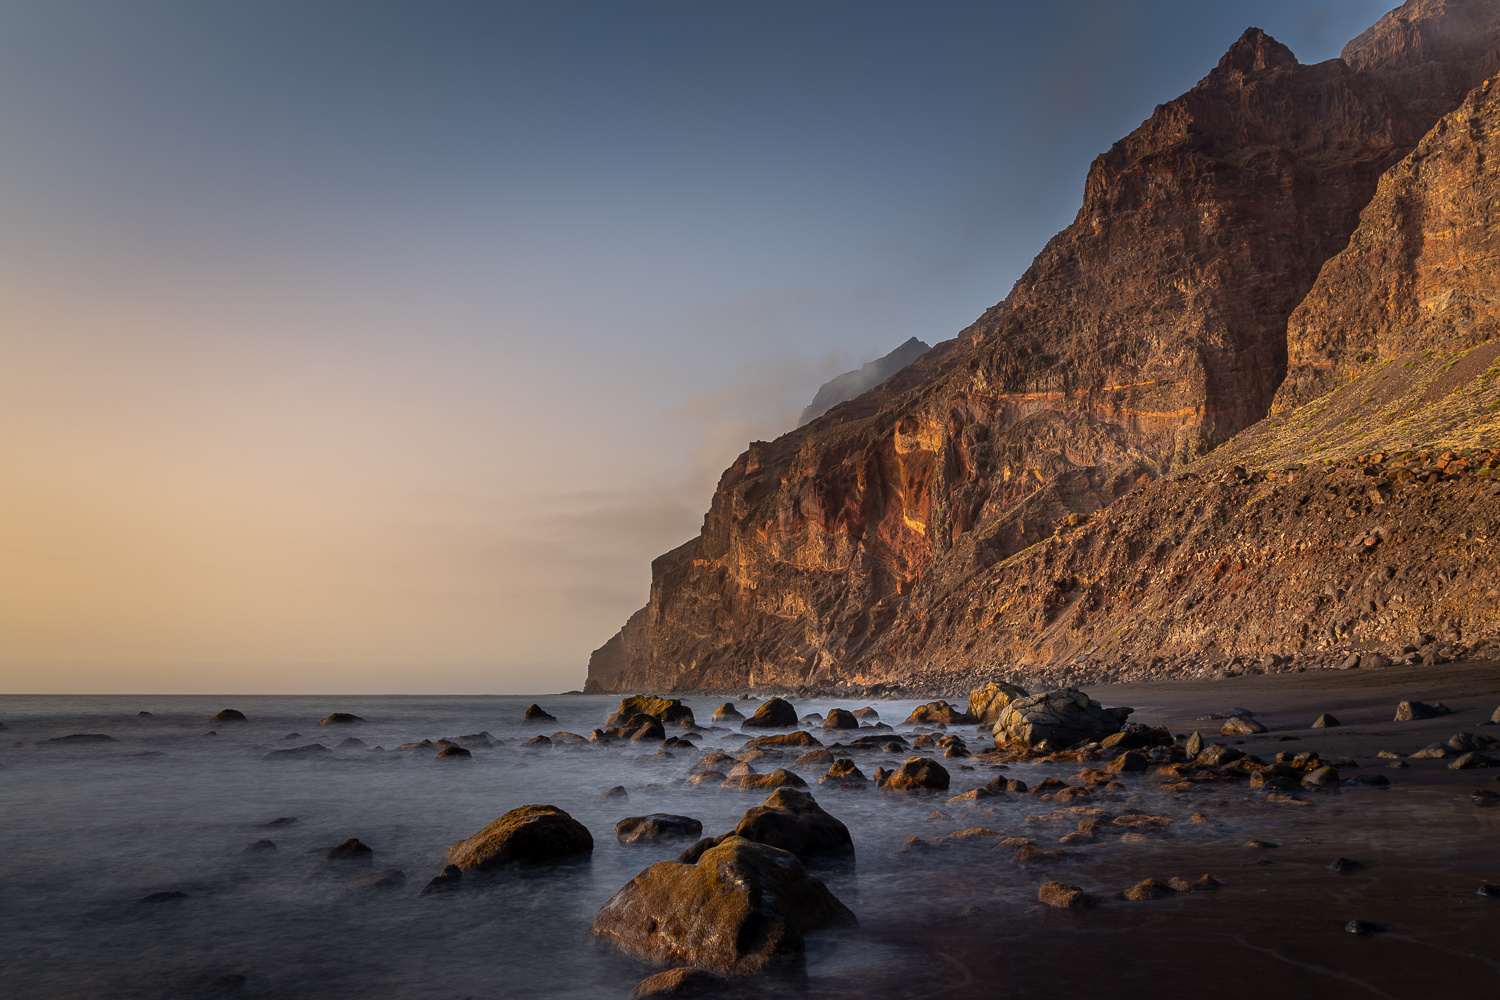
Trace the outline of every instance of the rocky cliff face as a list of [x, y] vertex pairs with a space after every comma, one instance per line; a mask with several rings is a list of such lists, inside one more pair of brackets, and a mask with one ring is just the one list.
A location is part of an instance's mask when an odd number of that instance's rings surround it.
[[1355, 43], [1360, 69], [1339, 60], [1308, 67], [1263, 32], [1248, 30], [1204, 80], [1094, 162], [1076, 221], [1049, 243], [1006, 300], [885, 384], [775, 442], [756, 442], [723, 476], [700, 537], [655, 561], [650, 603], [590, 662], [590, 690], [867, 683], [953, 670], [973, 675], [1001, 662], [1072, 657], [1081, 649], [1076, 628], [1052, 642], [1038, 634], [1048, 621], [994, 574], [1014, 573], [1015, 555], [1052, 536], [1054, 523], [1086, 516], [1219, 444], [1264, 417], [1287, 369], [1287, 321], [1329, 259], [1344, 249], [1382, 173], [1413, 150], [1455, 77], [1430, 68], [1442, 19], [1500, 4], [1408, 3], [1406, 20], [1387, 18]]
[[1287, 338], [1293, 367], [1276, 400], [1276, 410], [1283, 413], [1354, 377], [1369, 364], [1417, 350], [1470, 348], [1500, 334], [1500, 191], [1500, 85], [1485, 82], [1470, 93], [1458, 109], [1441, 120], [1410, 155], [1385, 176], [1347, 247], [1325, 265], [1312, 291], [1291, 315]]

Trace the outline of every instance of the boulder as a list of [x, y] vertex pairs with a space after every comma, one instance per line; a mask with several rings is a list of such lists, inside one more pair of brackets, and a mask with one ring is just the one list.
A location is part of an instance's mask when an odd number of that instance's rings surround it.
[[1107, 736], [1099, 741], [1102, 748], [1111, 751], [1124, 751], [1146, 749], [1158, 746], [1170, 746], [1173, 741], [1171, 734], [1165, 727], [1154, 727], [1133, 723], [1126, 723], [1120, 731]]
[[859, 726], [859, 721], [851, 712], [838, 708], [830, 710], [823, 722], [823, 728], [832, 730], [853, 729], [857, 730]]
[[1402, 701], [1398, 705], [1393, 721], [1400, 722], [1435, 718], [1451, 714], [1451, 710], [1441, 703], [1428, 704], [1420, 701]]
[[825, 748], [819, 747], [802, 754], [795, 759], [794, 766], [803, 768], [824, 765], [830, 765], [837, 759], [832, 752]]
[[881, 786], [884, 790], [903, 791], [942, 791], [949, 789], [950, 777], [946, 769], [936, 762], [927, 758], [914, 757], [907, 760], [892, 772]]
[[806, 787], [806, 782], [799, 776], [782, 768], [777, 768], [767, 774], [756, 773], [746, 765], [746, 773], [736, 774], [732, 770], [722, 783], [720, 787], [756, 790], [781, 788], [785, 786], [798, 787]]
[[1106, 770], [1123, 773], [1133, 773], [1144, 772], [1148, 768], [1150, 761], [1148, 757], [1136, 751], [1128, 751], [1115, 758], [1105, 765]]
[[969, 695], [966, 714], [976, 723], [993, 725], [1010, 702], [1017, 698], [1027, 697], [1028, 693], [1024, 688], [1003, 682], [991, 682], [982, 687], [972, 690]]
[[603, 803], [614, 801], [624, 802], [629, 800], [628, 793], [624, 786], [617, 785], [603, 791], [596, 799], [596, 802]]
[[1337, 727], [1341, 725], [1340, 721], [1335, 717], [1327, 713], [1322, 713], [1314, 722], [1311, 728], [1328, 728]]
[[[871, 706], [867, 706], [854, 710], [850, 713], [857, 719], [878, 721], [880, 717], [876, 709]], [[1500, 715], [1500, 709], [1497, 709], [1497, 715]]]
[[325, 861], [333, 863], [371, 863], [373, 859], [373, 850], [356, 838], [351, 838], [330, 849], [325, 855]]
[[623, 844], [649, 843], [673, 839], [696, 839], [702, 834], [702, 824], [699, 820], [684, 816], [662, 813], [654, 813], [643, 816], [628, 817], [617, 822], [615, 828], [617, 841]]
[[[437, 754], [437, 759], [471, 759], [472, 755], [471, 751], [463, 747], [454, 745], [446, 747]], [[546, 737], [538, 737], [542, 740]]]
[[799, 730], [791, 733], [770, 735], [758, 737], [748, 740], [744, 745], [745, 750], [758, 749], [794, 747], [802, 748], [807, 747], [822, 747], [823, 743], [805, 731]]
[[803, 952], [807, 932], [835, 925], [857, 925], [855, 917], [816, 877], [809, 875], [793, 854], [739, 837], [732, 837], [704, 852], [694, 865], [670, 860], [651, 865], [619, 890], [595, 916], [590, 928], [596, 936], [623, 951], [660, 964], [688, 965], [729, 975], [761, 973], [775, 958]]
[[256, 854], [273, 852], [277, 849], [275, 843], [268, 839], [260, 839], [250, 843], [242, 850], [241, 854]]
[[742, 727], [765, 728], [782, 728], [793, 729], [797, 727], [798, 721], [796, 710], [791, 704], [780, 698], [772, 698], [759, 706], [754, 714], [743, 723]]
[[1168, 880], [1168, 885], [1178, 892], [1216, 892], [1222, 883], [1205, 873], [1198, 880], [1191, 881], [1178, 877], [1174, 877]]
[[1301, 783], [1305, 787], [1318, 787], [1337, 786], [1340, 781], [1340, 774], [1333, 766], [1325, 765], [1305, 773]]
[[1489, 720], [1491, 724], [1500, 725], [1500, 707], [1497, 707], [1491, 716]]
[[428, 881], [418, 895], [429, 895], [453, 891], [460, 888], [462, 880], [462, 869], [453, 864], [446, 864], [440, 873]]
[[650, 740], [665, 741], [666, 735], [662, 721], [654, 716], [643, 714], [636, 714], [626, 718], [616, 725], [612, 725], [604, 731], [604, 735], [611, 738], [641, 741]]
[[445, 860], [467, 871], [490, 871], [514, 864], [536, 865], [584, 858], [592, 854], [593, 838], [587, 829], [563, 810], [551, 805], [528, 805], [511, 810], [471, 837], [454, 843], [446, 853]]
[[817, 780], [821, 783], [852, 787], [867, 785], [869, 779], [865, 776], [850, 758], [837, 758], [832, 763], [827, 772]]
[[1148, 878], [1121, 892], [1121, 898], [1131, 901], [1142, 901], [1159, 899], [1175, 895], [1177, 891], [1172, 885], [1153, 878]]
[[246, 716], [238, 710], [234, 709], [224, 709], [212, 716], [210, 721], [214, 723], [237, 722], [247, 721]]
[[350, 736], [345, 738], [338, 743], [336, 747], [343, 748], [356, 749], [367, 745], [360, 738]]
[[523, 721], [530, 722], [539, 722], [548, 723], [557, 721], [556, 717], [546, 711], [536, 704], [532, 704], [525, 710]]
[[984, 787], [993, 794], [1024, 794], [1028, 792], [1028, 787], [1026, 783], [1017, 779], [1008, 778], [1003, 775], [997, 775]]
[[735, 706], [732, 702], [726, 702], [714, 711], [712, 718], [714, 722], [733, 721], [743, 721], [745, 717]]
[[704, 970], [688, 967], [679, 967], [656, 974], [641, 981], [636, 987], [632, 996], [638, 1000], [649, 998], [675, 998], [686, 1000], [711, 996], [722, 988], [722, 979]]
[[362, 723], [366, 721], [359, 716], [348, 713], [337, 712], [331, 714], [320, 721], [320, 725], [324, 726], [331, 725], [346, 725]]
[[785, 786], [773, 792], [762, 805], [752, 808], [744, 814], [731, 835], [789, 852], [804, 862], [816, 857], [837, 856], [851, 856], [855, 853], [847, 826], [821, 808], [810, 793]]
[[1040, 886], [1037, 899], [1042, 903], [1053, 908], [1080, 910], [1090, 908], [1096, 901], [1079, 886], [1055, 881], [1050, 881]]
[[966, 713], [955, 708], [946, 701], [935, 701], [916, 707], [905, 721], [905, 725], [940, 725], [971, 724], [977, 721]]
[[1267, 727], [1252, 718], [1244, 717], [1233, 717], [1226, 720], [1220, 731], [1221, 735], [1254, 735], [1267, 732]]
[[1106, 709], [1076, 688], [1065, 688], [1041, 694], [1013, 700], [1002, 712], [992, 731], [996, 745], [1002, 747], [1016, 746], [1029, 748], [1046, 741], [1054, 746], [1066, 747], [1085, 742], [1094, 742], [1121, 730], [1131, 708]]
[[38, 741], [45, 744], [71, 744], [92, 743], [115, 742], [114, 738], [106, 734], [90, 734], [79, 733]]
[[677, 723], [685, 720], [691, 723], [694, 719], [693, 712], [678, 699], [670, 699], [646, 696], [636, 696], [623, 699], [618, 710], [606, 721], [606, 728], [625, 724], [630, 717], [636, 715], [647, 715], [655, 718], [664, 723]]
[[546, 747], [550, 748], [553, 744], [551, 738], [545, 735], [537, 735], [524, 742], [521, 746], [526, 747]]
[[268, 759], [318, 756], [332, 753], [328, 748], [320, 744], [315, 743], [289, 748], [274, 750], [264, 755], [263, 759]]
[[908, 741], [902, 736], [892, 733], [884, 733], [861, 736], [850, 741], [848, 745], [850, 749], [873, 750], [885, 749], [893, 745], [900, 749], [909, 746]]
[[1196, 758], [1203, 751], [1205, 744], [1203, 739], [1200, 733], [1195, 731], [1187, 740], [1185, 744], [1185, 749], [1186, 755], [1190, 758]]
[[1488, 768], [1500, 766], [1500, 761], [1494, 758], [1478, 752], [1468, 752], [1461, 755], [1448, 764], [1449, 769], [1469, 769]]
[[262, 825], [262, 828], [269, 829], [283, 828], [294, 824], [298, 821], [296, 817], [278, 817]]

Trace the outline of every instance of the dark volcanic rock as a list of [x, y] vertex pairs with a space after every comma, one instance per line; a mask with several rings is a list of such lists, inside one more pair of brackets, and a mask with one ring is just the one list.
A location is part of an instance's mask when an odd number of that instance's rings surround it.
[[247, 721], [246, 716], [238, 710], [234, 709], [224, 709], [212, 716], [210, 721], [214, 723], [238, 722]]
[[885, 790], [906, 792], [915, 791], [940, 791], [949, 789], [950, 777], [946, 769], [936, 762], [924, 757], [914, 757], [907, 760], [892, 772], [880, 787]]
[[1400, 722], [1435, 718], [1451, 714], [1451, 710], [1441, 703], [1428, 704], [1420, 701], [1403, 701], [1398, 705], [1393, 721]]
[[373, 859], [373, 850], [356, 838], [351, 838], [330, 849], [325, 856], [325, 861], [340, 863], [371, 863]]
[[445, 865], [441, 872], [428, 881], [418, 895], [429, 895], [453, 891], [461, 887], [462, 881], [462, 869], [451, 863]]
[[564, 811], [550, 805], [528, 805], [511, 810], [471, 837], [454, 843], [446, 853], [445, 860], [465, 870], [491, 871], [513, 864], [542, 864], [584, 858], [593, 852], [593, 839], [588, 830]]
[[606, 727], [625, 724], [630, 717], [638, 715], [646, 715], [658, 719], [664, 724], [677, 723], [685, 721], [691, 724], [694, 720], [693, 712], [678, 699], [669, 699], [646, 696], [636, 696], [623, 699], [618, 710], [607, 720]]
[[525, 710], [524, 717], [524, 721], [531, 722], [557, 722], [556, 717], [547, 712], [536, 704], [532, 704]]
[[348, 713], [337, 712], [331, 714], [320, 721], [319, 725], [346, 725], [363, 723], [365, 720], [359, 716]]
[[660, 964], [688, 965], [736, 976], [761, 972], [776, 958], [804, 951], [804, 934], [827, 926], [856, 924], [855, 916], [789, 853], [734, 837], [706, 851], [693, 865], [670, 861], [654, 864], [631, 880], [604, 905], [590, 925], [594, 935], [622, 950]]
[[680, 967], [658, 973], [643, 980], [637, 985], [632, 995], [637, 1000], [649, 998], [681, 998], [685, 1000], [712, 996], [722, 988], [723, 982], [719, 977], [703, 970], [689, 967]]
[[460, 746], [447, 746], [436, 755], [437, 759], [468, 759], [472, 758], [472, 754], [470, 750]]
[[940, 724], [949, 725], [972, 724], [978, 720], [952, 706], [946, 701], [935, 701], [918, 707], [911, 712], [904, 724], [909, 725], [929, 725]]
[[779, 698], [772, 698], [759, 706], [754, 714], [743, 723], [742, 727], [775, 728], [795, 728], [799, 722], [795, 708], [789, 703]]
[[620, 843], [629, 844], [686, 838], [690, 839], [699, 837], [702, 831], [702, 824], [699, 820], [684, 816], [661, 813], [655, 813], [644, 816], [628, 817], [617, 822], [615, 826], [616, 837]]
[[836, 708], [831, 710], [825, 718], [822, 725], [825, 730], [857, 730], [860, 724], [858, 719], [850, 712], [844, 709]]
[[1067, 747], [1080, 742], [1097, 741], [1120, 730], [1130, 709], [1106, 709], [1076, 688], [1065, 688], [1046, 693], [1013, 700], [1003, 711], [993, 730], [996, 745], [1031, 747], [1045, 741], [1054, 746]]

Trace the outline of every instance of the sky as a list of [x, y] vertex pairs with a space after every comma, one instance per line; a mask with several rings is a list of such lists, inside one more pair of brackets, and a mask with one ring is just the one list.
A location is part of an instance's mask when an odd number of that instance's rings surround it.
[[787, 432], [821, 383], [916, 338], [947, 340], [1003, 296], [1049, 237], [1073, 220], [1090, 160], [1204, 75], [1246, 26], [1263, 27], [1309, 63], [1329, 58], [1394, 4], [1387, 0], [943, 2], [463, 2], [459, 0], [3, 0], [0, 4], [0, 692], [542, 693], [582, 687], [588, 656], [647, 600], [651, 558], [696, 535], [719, 475], [750, 442]]

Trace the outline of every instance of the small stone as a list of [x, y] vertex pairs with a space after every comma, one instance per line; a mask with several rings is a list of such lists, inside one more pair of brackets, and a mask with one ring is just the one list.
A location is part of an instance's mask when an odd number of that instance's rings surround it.
[[373, 850], [356, 838], [351, 838], [329, 850], [325, 856], [325, 860], [331, 862], [345, 862], [370, 863], [373, 859]]
[[629, 800], [628, 793], [624, 786], [616, 785], [602, 792], [595, 800], [597, 803], [618, 802], [624, 802]]
[[1329, 867], [1331, 871], [1341, 874], [1351, 873], [1356, 871], [1365, 870], [1368, 866], [1361, 862], [1354, 860], [1341, 857], [1332, 862]]
[[1487, 755], [1476, 752], [1469, 752], [1461, 755], [1448, 764], [1448, 768], [1459, 770], [1488, 768], [1500, 765], [1500, 761]]
[[1482, 883], [1477, 890], [1477, 895], [1489, 898], [1500, 898], [1500, 885], [1496, 885], [1488, 883]]
[[1340, 782], [1340, 774], [1334, 767], [1325, 765], [1309, 772], [1302, 778], [1302, 785], [1309, 788], [1335, 786]]
[[446, 864], [440, 873], [428, 881], [418, 895], [429, 895], [453, 891], [460, 887], [462, 880], [462, 871], [456, 864]]
[[1280, 844], [1255, 839], [1251, 839], [1244, 844], [1245, 848], [1260, 849], [1271, 849], [1278, 848]]
[[1361, 920], [1351, 920], [1344, 926], [1344, 930], [1348, 933], [1356, 935], [1367, 935], [1380, 932], [1384, 929], [1381, 925], [1369, 921]]
[[1252, 718], [1244, 717], [1233, 717], [1225, 721], [1220, 731], [1221, 735], [1254, 735], [1267, 732], [1267, 728], [1262, 724]]
[[337, 712], [331, 714], [318, 723], [323, 726], [332, 725], [346, 725], [363, 723], [365, 720], [358, 716], [350, 713]]
[[1449, 709], [1441, 703], [1428, 704], [1420, 701], [1402, 701], [1398, 705], [1393, 721], [1399, 722], [1420, 720], [1440, 717], [1452, 713]]
[[1178, 892], [1211, 892], [1216, 891], [1220, 888], [1221, 882], [1206, 874], [1194, 881], [1190, 882], [1184, 879], [1177, 877], [1168, 880], [1169, 885]]
[[1145, 755], [1135, 751], [1129, 751], [1120, 755], [1104, 766], [1106, 770], [1123, 773], [1132, 773], [1143, 772], [1148, 768], [1150, 761]]
[[664, 813], [655, 813], [644, 816], [624, 818], [615, 824], [616, 840], [623, 844], [647, 843], [673, 839], [696, 839], [702, 834], [702, 823], [694, 818]]
[[525, 711], [523, 719], [527, 722], [557, 722], [556, 718], [536, 704], [532, 704]]
[[1188, 738], [1185, 749], [1186, 753], [1189, 758], [1195, 758], [1204, 751], [1204, 740], [1200, 733], [1195, 732]]
[[1328, 713], [1323, 713], [1313, 723], [1311, 728], [1326, 728], [1337, 727], [1341, 725], [1340, 721], [1336, 718]]
[[1176, 894], [1176, 890], [1169, 884], [1153, 878], [1148, 878], [1125, 890], [1120, 894], [1121, 898], [1131, 901], [1144, 901], [1165, 898]]
[[1082, 890], [1079, 886], [1050, 880], [1038, 889], [1038, 900], [1045, 905], [1056, 908], [1077, 910], [1086, 909], [1094, 905], [1094, 899]]

